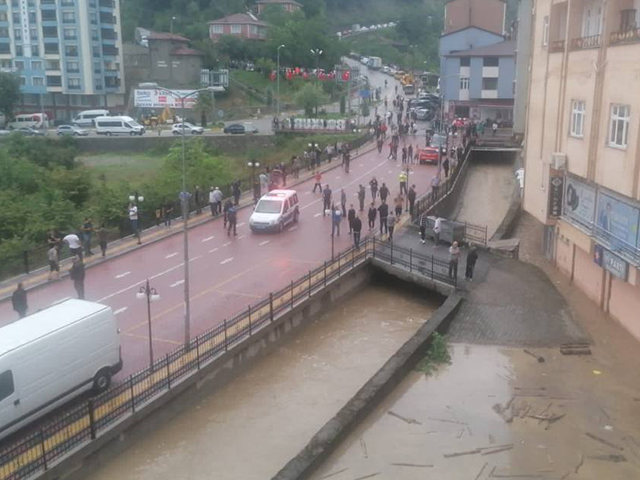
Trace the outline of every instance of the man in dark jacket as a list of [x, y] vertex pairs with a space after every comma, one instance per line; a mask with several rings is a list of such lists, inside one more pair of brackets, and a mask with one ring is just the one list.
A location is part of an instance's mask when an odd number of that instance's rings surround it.
[[373, 230], [375, 227], [375, 222], [377, 214], [377, 210], [375, 206], [375, 203], [371, 203], [371, 205], [368, 212], [368, 225], [370, 230]]
[[[378, 208], [379, 215], [380, 219], [380, 234], [387, 233], [388, 231], [387, 225], [387, 221], [389, 210], [388, 206], [384, 200], [383, 200], [381, 204]], [[384, 188], [384, 183], [383, 186]]]
[[327, 184], [322, 192], [323, 204], [323, 216], [325, 216], [327, 211], [331, 208], [332, 192], [328, 184]]
[[386, 200], [389, 194], [389, 190], [385, 183], [383, 182], [381, 187], [380, 188], [379, 192], [381, 200], [384, 202], [386, 202]]
[[361, 213], [364, 209], [364, 206], [366, 191], [364, 186], [360, 184], [359, 187], [358, 195], [359, 205], [359, 210]]
[[411, 216], [413, 216], [414, 209], [416, 197], [415, 185], [412, 185], [409, 189], [407, 196], [409, 204], [409, 211]]
[[353, 236], [354, 240], [354, 244], [356, 248], [359, 248], [360, 238], [361, 238], [362, 222], [358, 215], [356, 215], [352, 222]]
[[203, 194], [199, 186], [196, 186], [195, 189], [194, 194], [194, 198], [196, 210], [196, 213], [199, 214], [202, 212]]
[[355, 220], [356, 216], [356, 211], [353, 204], [351, 204], [348, 213], [347, 217], [349, 226], [349, 234], [351, 234], [353, 230], [353, 221]]
[[472, 281], [475, 267], [478, 258], [477, 249], [474, 245], [467, 254], [466, 261], [466, 267], [465, 278], [470, 281]]
[[240, 184], [241, 184], [240, 180], [238, 180], [232, 184], [232, 189], [234, 198], [234, 202], [237, 207], [238, 207], [241, 194], [241, 189]]
[[232, 235], [237, 236], [236, 228], [237, 222], [237, 207], [235, 206], [231, 206], [227, 213], [228, 226], [227, 231], [227, 235], [230, 236], [231, 234], [232, 229], [234, 234]]
[[25, 317], [28, 311], [27, 294], [23, 287], [23, 283], [19, 283], [16, 289], [12, 295], [12, 304], [13, 308], [18, 314], [20, 319]]
[[227, 227], [229, 212], [232, 208], [233, 206], [233, 202], [229, 197], [225, 202], [223, 209], [224, 214], [224, 218], [223, 223], [225, 229]]
[[81, 258], [76, 256], [73, 261], [73, 265], [70, 271], [70, 276], [74, 283], [74, 287], [77, 293], [78, 299], [84, 299], [85, 297], [84, 285], [85, 275], [85, 268]]

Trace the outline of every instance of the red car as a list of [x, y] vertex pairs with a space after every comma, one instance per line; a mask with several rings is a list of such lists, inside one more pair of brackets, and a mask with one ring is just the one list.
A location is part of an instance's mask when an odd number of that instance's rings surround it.
[[438, 164], [439, 156], [439, 149], [436, 147], [432, 147], [431, 146], [424, 148], [419, 149], [419, 164], [427, 164], [429, 163], [434, 164]]

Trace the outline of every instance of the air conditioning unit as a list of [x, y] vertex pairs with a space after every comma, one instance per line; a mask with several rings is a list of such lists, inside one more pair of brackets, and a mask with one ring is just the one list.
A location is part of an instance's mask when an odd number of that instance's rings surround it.
[[565, 169], [567, 160], [567, 155], [563, 153], [552, 153], [551, 156], [550, 168], [557, 170], [561, 170]]

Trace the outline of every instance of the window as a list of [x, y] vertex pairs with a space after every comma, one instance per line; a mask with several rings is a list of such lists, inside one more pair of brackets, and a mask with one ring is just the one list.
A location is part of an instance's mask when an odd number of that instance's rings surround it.
[[32, 45], [31, 46], [31, 52], [32, 56], [36, 57], [40, 56], [39, 49], [39, 45], [35, 44], [34, 44]]
[[8, 18], [6, 12], [0, 12], [0, 21], [2, 22], [6, 22]]
[[21, 57], [24, 56], [23, 50], [23, 46], [21, 45], [16, 45], [15, 49], [16, 51], [16, 55], [17, 57]]
[[611, 120], [609, 142], [610, 147], [625, 148], [627, 147], [628, 133], [630, 118], [630, 106], [626, 105], [612, 104], [611, 109]]
[[14, 12], [12, 15], [13, 22], [14, 24], [18, 24], [21, 23], [21, 17], [19, 12]]
[[29, 12], [28, 17], [30, 25], [31, 24], [35, 24], [37, 21], [37, 16], [36, 12]]
[[56, 21], [57, 17], [56, 16], [56, 10], [41, 10], [41, 13], [42, 21]]
[[470, 57], [461, 57], [460, 60], [460, 66], [463, 67], [470, 67]]
[[75, 12], [71, 11], [72, 12], [63, 12], [62, 17], [63, 15], [63, 23], [75, 23], [76, 21], [76, 19]]
[[3, 69], [11, 69], [13, 68], [12, 61], [13, 60], [0, 60], [0, 68]]
[[19, 82], [20, 86], [26, 86], [27, 84], [27, 77], [23, 76], [20, 76], [19, 78]]
[[58, 54], [59, 52], [59, 45], [56, 43], [46, 43], [44, 44], [45, 50], [45, 54]]
[[547, 46], [549, 42], [549, 18], [550, 17], [546, 16], [543, 19], [542, 46]]
[[224, 32], [224, 30], [223, 25], [212, 25], [212, 33], [215, 34], [223, 34]]
[[595, 2], [586, 2], [584, 7], [583, 14], [582, 37], [587, 37], [599, 35], [601, 33], [602, 15], [602, 8], [597, 1]]
[[497, 90], [498, 86], [498, 79], [496, 78], [483, 78], [482, 81], [482, 90]]
[[68, 73], [79, 73], [79, 62], [74, 61], [70, 61], [66, 63], [66, 69]]
[[6, 27], [0, 27], [0, 37], [4, 38], [8, 38], [9, 36], [9, 29]]
[[80, 88], [80, 79], [78, 78], [69, 78], [68, 81], [68, 88], [71, 89], [79, 90]]
[[35, 86], [44, 86], [45, 84], [44, 77], [33, 77], [32, 79], [34, 87]]
[[585, 117], [586, 105], [584, 101], [572, 100], [570, 131], [570, 136], [582, 138], [584, 135], [584, 125]]
[[493, 57], [483, 57], [483, 66], [486, 67], [498, 67], [499, 65], [499, 57], [491, 56]]
[[90, 23], [93, 25], [97, 25], [97, 14], [93, 12], [91, 13], [90, 14]]
[[66, 45], [65, 48], [65, 55], [71, 57], [77, 57], [78, 55], [78, 50], [77, 46], [73, 45]]
[[21, 32], [22, 32], [20, 28], [16, 28], [15, 30], [14, 28], [14, 39], [16, 40], [20, 40], [22, 39], [22, 35]]
[[103, 88], [103, 84], [102, 79], [96, 79], [95, 82], [95, 90], [102, 90]]
[[469, 90], [469, 77], [460, 77], [460, 90]]
[[95, 74], [101, 74], [102, 72], [101, 62], [94, 62], [93, 70]]
[[42, 28], [43, 32], [43, 36], [46, 38], [57, 38], [58, 34], [57, 27], [53, 26], [46, 26]]
[[232, 34], [240, 34], [242, 30], [241, 25], [231, 25], [231, 29], [230, 30]]
[[0, 43], [0, 53], [6, 54], [7, 53], [11, 53], [10, 44], [8, 43]]
[[16, 69], [20, 71], [24, 70], [25, 69], [25, 65], [24, 61], [22, 61], [16, 60], [14, 64]]
[[64, 39], [69, 40], [76, 40], [77, 38], [77, 32], [75, 28], [64, 28], [63, 32], [64, 34]]
[[252, 36], [256, 36], [258, 33], [258, 27], [255, 25], [250, 25], [250, 32]]
[[37, 41], [38, 37], [38, 32], [37, 28], [30, 28], [30, 39], [36, 41]]
[[62, 85], [62, 80], [61, 76], [47, 76], [47, 86], [52, 87], [61, 87]]
[[45, 65], [46, 70], [60, 70], [60, 62], [57, 60], [46, 60]]
[[0, 374], [0, 402], [13, 394], [15, 390], [14, 385], [13, 375], [11, 370], [8, 370]]

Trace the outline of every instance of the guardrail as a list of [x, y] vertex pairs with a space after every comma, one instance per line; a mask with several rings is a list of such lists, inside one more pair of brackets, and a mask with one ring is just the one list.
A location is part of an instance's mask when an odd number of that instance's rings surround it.
[[416, 272], [426, 277], [456, 287], [456, 279], [448, 278], [446, 261], [417, 253], [409, 249], [394, 246], [392, 242], [366, 237], [358, 250], [353, 247], [337, 254], [334, 258], [260, 301], [194, 338], [188, 348], [183, 345], [143, 370], [133, 374], [106, 392], [74, 407], [55, 417], [41, 422], [37, 428], [28, 430], [17, 439], [0, 449], [0, 480], [22, 480], [49, 469], [71, 452], [96, 439], [187, 377], [194, 374], [230, 349], [244, 342], [280, 316], [289, 312], [345, 274], [373, 258]]

